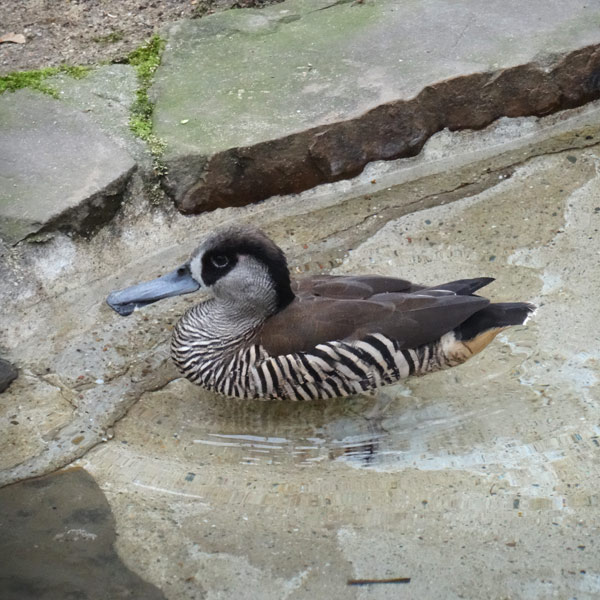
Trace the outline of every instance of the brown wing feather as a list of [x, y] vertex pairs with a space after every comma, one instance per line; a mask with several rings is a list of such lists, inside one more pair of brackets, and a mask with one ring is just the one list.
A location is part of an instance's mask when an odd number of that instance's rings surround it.
[[332, 298], [357, 299], [366, 299], [376, 294], [394, 292], [409, 292], [423, 289], [423, 286], [413, 284], [409, 281], [401, 279], [375, 275], [347, 276], [318, 275], [320, 276], [306, 277], [292, 282], [292, 288], [297, 297], [316, 296]]
[[374, 294], [375, 298], [335, 298], [302, 294], [283, 310], [267, 320], [260, 334], [260, 342], [270, 354], [277, 355], [303, 351], [308, 352], [317, 345], [328, 341], [358, 339], [372, 333], [382, 333], [398, 341], [403, 348], [414, 348], [426, 343], [435, 341], [489, 303], [487, 299], [474, 296], [458, 296], [451, 293], [444, 295], [429, 295], [422, 293], [387, 292]]

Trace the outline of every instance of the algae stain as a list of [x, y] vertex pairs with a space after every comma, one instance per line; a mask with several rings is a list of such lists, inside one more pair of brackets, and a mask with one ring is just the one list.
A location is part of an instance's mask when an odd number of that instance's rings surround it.
[[0, 77], [0, 94], [9, 91], [13, 92], [19, 89], [27, 88], [36, 90], [51, 96], [55, 98], [59, 98], [59, 92], [51, 86], [46, 84], [45, 80], [49, 77], [62, 73], [67, 75], [76, 79], [81, 79], [87, 75], [91, 71], [91, 67], [63, 65], [59, 67], [50, 67], [37, 70], [13, 72]]

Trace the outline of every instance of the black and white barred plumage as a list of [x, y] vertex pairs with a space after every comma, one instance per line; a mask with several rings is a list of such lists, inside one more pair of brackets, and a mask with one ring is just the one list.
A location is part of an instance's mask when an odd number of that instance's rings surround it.
[[172, 356], [181, 373], [194, 383], [223, 395], [244, 399], [313, 400], [349, 396], [394, 383], [411, 375], [422, 375], [463, 362], [455, 354], [451, 356], [445, 352], [453, 345], [454, 335], [449, 334], [437, 343], [427, 344], [416, 349], [402, 349], [389, 338], [381, 334], [370, 335], [363, 340], [353, 342], [333, 341], [317, 345], [312, 352], [301, 352], [271, 356], [260, 344], [254, 343], [228, 344], [216, 345], [207, 340], [203, 343], [190, 343], [190, 329], [181, 320], [172, 337]]
[[491, 303], [473, 293], [491, 282], [490, 278], [460, 280], [429, 288], [398, 279], [374, 276], [337, 277], [319, 276], [291, 283], [285, 257], [280, 249], [260, 231], [246, 227], [236, 227], [217, 232], [198, 248], [188, 263], [163, 278], [111, 294], [109, 304], [123, 314], [158, 299], [202, 286], [212, 289], [214, 297], [193, 307], [184, 314], [174, 329], [171, 346], [173, 360], [183, 375], [196, 384], [223, 395], [244, 399], [313, 400], [347, 396], [375, 389], [412, 375], [421, 375], [460, 364], [481, 350], [505, 327], [523, 323], [535, 307], [526, 303]]

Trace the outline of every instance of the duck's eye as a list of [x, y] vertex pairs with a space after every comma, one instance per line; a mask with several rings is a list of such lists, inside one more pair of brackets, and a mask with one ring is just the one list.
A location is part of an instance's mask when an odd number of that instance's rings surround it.
[[229, 263], [229, 259], [227, 256], [223, 255], [216, 255], [210, 258], [213, 265], [217, 268], [221, 269], [226, 267]]

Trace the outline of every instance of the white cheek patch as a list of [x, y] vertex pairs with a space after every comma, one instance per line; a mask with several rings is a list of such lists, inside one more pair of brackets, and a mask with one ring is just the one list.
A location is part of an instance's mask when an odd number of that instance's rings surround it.
[[202, 254], [199, 254], [193, 258], [190, 262], [190, 272], [192, 276], [203, 288], [207, 287], [202, 277]]

